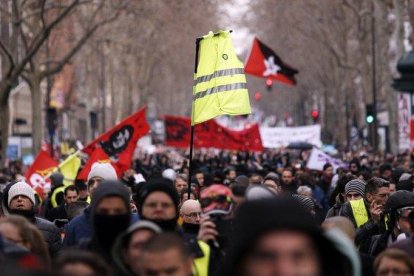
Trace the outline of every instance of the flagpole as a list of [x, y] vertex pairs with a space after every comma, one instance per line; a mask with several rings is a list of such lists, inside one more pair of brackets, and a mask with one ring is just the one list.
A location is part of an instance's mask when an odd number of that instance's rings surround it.
[[[190, 142], [189, 165], [188, 187], [188, 199], [190, 199], [191, 193], [191, 181], [193, 170], [193, 164], [192, 159], [193, 155], [194, 139], [194, 133], [195, 129], [193, 124], [194, 114], [194, 102], [192, 99], [192, 110], [191, 121]], [[201, 37], [196, 39], [196, 48], [195, 59], [194, 74], [198, 73], [197, 72], [197, 70], [199, 51], [199, 45], [200, 41], [204, 38]]]

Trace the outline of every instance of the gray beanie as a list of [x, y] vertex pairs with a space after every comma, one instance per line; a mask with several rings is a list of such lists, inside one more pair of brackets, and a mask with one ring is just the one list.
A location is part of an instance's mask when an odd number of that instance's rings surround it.
[[8, 201], [7, 203], [9, 207], [12, 200], [12, 199], [20, 195], [29, 198], [33, 204], [34, 206], [35, 204], [35, 194], [33, 188], [24, 181], [20, 181], [13, 185], [11, 187], [8, 193]]
[[364, 196], [365, 192], [365, 188], [366, 184], [363, 180], [359, 179], [352, 179], [354, 180], [350, 180], [345, 186], [345, 194], [347, 194], [350, 192], [355, 192], [362, 196]]

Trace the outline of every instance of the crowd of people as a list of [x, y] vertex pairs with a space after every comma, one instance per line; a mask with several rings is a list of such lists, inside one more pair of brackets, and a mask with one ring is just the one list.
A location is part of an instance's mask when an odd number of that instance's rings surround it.
[[334, 168], [333, 164], [326, 163], [321, 171], [311, 171], [305, 167], [309, 152], [269, 151], [258, 154], [243, 152], [196, 152], [191, 173], [185, 153], [173, 151], [154, 154], [142, 154], [120, 178], [111, 163], [99, 162], [93, 164], [86, 181], [76, 181], [71, 185], [64, 185], [64, 176], [57, 171], [50, 176], [51, 189], [40, 198], [16, 168], [3, 171], [1, 176], [0, 261], [0, 275], [184, 275], [243, 275], [250, 276], [295, 275], [414, 275], [414, 169], [410, 155], [381, 156], [363, 152], [343, 154], [342, 159], [348, 162], [347, 168]]

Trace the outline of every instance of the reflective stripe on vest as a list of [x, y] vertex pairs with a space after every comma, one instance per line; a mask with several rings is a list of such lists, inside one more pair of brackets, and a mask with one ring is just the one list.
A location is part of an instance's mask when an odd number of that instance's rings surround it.
[[64, 193], [64, 191], [66, 187], [67, 186], [61, 186], [57, 188], [53, 191], [51, 198], [51, 203], [53, 208], [55, 208], [59, 205], [58, 204], [56, 200], [56, 197], [58, 193]]
[[193, 275], [200, 276], [208, 276], [209, 266], [210, 253], [210, 249], [209, 245], [202, 241], [198, 241], [198, 245], [199, 245], [203, 253], [203, 257], [197, 258], [194, 259], [193, 268]]
[[192, 124], [200, 123], [220, 115], [226, 114], [230, 115], [247, 114], [251, 112], [248, 91], [246, 87], [246, 78], [244, 74], [244, 64], [238, 59], [234, 50], [229, 32], [222, 31], [215, 35], [212, 33], [203, 37], [199, 43], [199, 56], [196, 73], [194, 75]]
[[368, 215], [363, 198], [362, 198], [358, 200], [351, 200], [350, 203], [355, 221], [358, 228], [367, 222], [369, 218]]

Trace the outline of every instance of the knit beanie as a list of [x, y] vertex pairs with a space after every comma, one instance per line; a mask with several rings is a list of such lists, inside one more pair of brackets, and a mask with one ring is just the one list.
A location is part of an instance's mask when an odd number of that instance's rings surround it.
[[54, 172], [56, 173], [52, 173], [50, 177], [51, 182], [51, 186], [54, 188], [59, 187], [63, 185], [64, 176], [63, 174], [59, 172]]
[[310, 198], [303, 196], [295, 194], [293, 194], [292, 197], [303, 207], [307, 210], [310, 211], [314, 211], [315, 207], [315, 205], [314, 201]]
[[359, 179], [354, 179], [350, 181], [345, 185], [345, 194], [347, 194], [350, 192], [355, 192], [362, 196], [363, 197], [365, 193], [365, 188], [366, 184], [363, 180]]
[[25, 182], [23, 181], [21, 181], [11, 186], [10, 190], [8, 192], [8, 206], [10, 206], [10, 204], [13, 198], [20, 195], [25, 196], [30, 199], [34, 206], [35, 204], [35, 194], [33, 188]]
[[94, 177], [100, 177], [104, 179], [105, 180], [116, 180], [118, 179], [117, 174], [113, 166], [109, 163], [103, 163], [95, 162], [92, 166], [87, 178], [87, 181]]
[[140, 191], [138, 203], [138, 211], [141, 216], [142, 214], [142, 208], [144, 203], [146, 199], [151, 193], [159, 191], [164, 193], [168, 195], [172, 200], [175, 206], [177, 217], [178, 217], [179, 212], [178, 208], [179, 202], [179, 196], [176, 190], [170, 181], [160, 178], [162, 179], [157, 179], [151, 180], [147, 183], [145, 185]]

